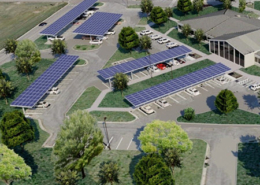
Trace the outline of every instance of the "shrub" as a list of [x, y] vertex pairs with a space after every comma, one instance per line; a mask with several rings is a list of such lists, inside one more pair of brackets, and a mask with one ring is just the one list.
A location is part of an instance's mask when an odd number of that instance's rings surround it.
[[184, 110], [184, 116], [183, 116], [185, 119], [190, 121], [190, 120], [194, 119], [195, 115], [195, 112], [193, 108], [188, 108]]

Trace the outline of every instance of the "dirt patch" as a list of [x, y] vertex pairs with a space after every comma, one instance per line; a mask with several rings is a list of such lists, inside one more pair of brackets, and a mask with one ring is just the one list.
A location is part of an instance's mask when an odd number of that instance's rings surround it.
[[41, 12], [42, 11], [34, 11], [33, 13], [37, 14]]

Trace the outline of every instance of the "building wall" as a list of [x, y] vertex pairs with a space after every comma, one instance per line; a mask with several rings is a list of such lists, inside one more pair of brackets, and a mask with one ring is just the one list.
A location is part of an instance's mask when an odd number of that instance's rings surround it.
[[251, 66], [255, 64], [255, 53], [257, 52], [252, 52], [254, 53], [250, 53], [246, 55], [245, 56], [245, 66], [244, 67], [246, 68]]

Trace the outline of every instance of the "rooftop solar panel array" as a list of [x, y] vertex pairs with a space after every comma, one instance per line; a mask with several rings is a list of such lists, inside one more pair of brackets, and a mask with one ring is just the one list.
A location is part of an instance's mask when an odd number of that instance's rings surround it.
[[121, 64], [104, 69], [98, 71], [98, 72], [102, 77], [103, 78], [107, 80], [108, 79], [113, 78], [113, 76], [117, 73], [127, 73], [131, 72], [153, 65], [175, 58], [182, 56], [191, 52], [192, 51], [188, 48], [184, 46], [181, 46], [177, 47], [153, 54], [152, 55], [141, 58], [134, 60]]
[[55, 62], [38, 78], [21, 94], [20, 94], [18, 98], [14, 100], [11, 104], [11, 106], [18, 107], [24, 107], [31, 108], [45, 95], [48, 90], [52, 88], [55, 84], [69, 69], [75, 63], [78, 58], [78, 56], [68, 55], [63, 55]]
[[130, 102], [134, 107], [138, 107], [145, 104], [156, 100], [165, 97], [169, 95], [180, 91], [186, 89], [190, 87], [221, 75], [230, 70], [230, 68], [226, 66], [221, 63], [218, 63], [211, 66], [202, 69], [191, 73], [171, 80], [155, 86], [146, 89], [126, 96], [126, 100]]
[[119, 20], [122, 15], [122, 14], [109, 13], [103, 12], [97, 12], [86, 21], [81, 25], [74, 31], [73, 32], [78, 34], [87, 35], [101, 36], [105, 35], [106, 32], [113, 27], [114, 24]]
[[83, 2], [79, 3], [79, 4], [64, 15], [49, 26], [41, 32], [39, 32], [43, 35], [50, 35], [55, 36], [63, 29], [76, 19], [78, 17], [85, 11], [87, 10], [97, 2], [97, 0], [84, 0]]

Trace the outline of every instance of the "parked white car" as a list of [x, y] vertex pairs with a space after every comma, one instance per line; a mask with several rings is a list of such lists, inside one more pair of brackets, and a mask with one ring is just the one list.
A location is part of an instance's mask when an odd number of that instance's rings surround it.
[[150, 66], [152, 67], [148, 67], [147, 70], [149, 72], [160, 72], [160, 70], [155, 66]]
[[167, 43], [166, 47], [169, 49], [179, 46], [177, 43], [171, 42], [169, 43]]
[[193, 88], [190, 88], [186, 90], [187, 92], [195, 96], [199, 95], [200, 93], [197, 89]]
[[156, 40], [161, 38], [161, 36], [157, 34], [153, 34], [149, 36], [152, 40]]
[[163, 107], [167, 107], [171, 105], [164, 99], [160, 99], [155, 102], [157, 103], [161, 106]]
[[98, 36], [94, 39], [99, 40], [107, 40], [109, 38], [106, 36]]
[[50, 103], [49, 103], [45, 101], [40, 101], [40, 103], [39, 101], [35, 107], [38, 108], [46, 108], [50, 106]]
[[93, 44], [98, 44], [99, 45], [103, 43], [103, 40], [101, 39], [95, 39], [93, 40], [92, 40], [88, 43]]
[[89, 12], [88, 10], [83, 13], [87, 15], [90, 16], [88, 15], [92, 15], [96, 12], [91, 10]]
[[154, 113], [155, 111], [150, 107], [152, 106], [146, 105], [148, 106], [144, 106], [140, 107], [141, 110], [145, 112], [145, 113], [149, 115]]
[[162, 38], [157, 41], [160, 45], [161, 44], [170, 42], [170, 40], [166, 38]]
[[227, 82], [227, 81], [224, 77], [220, 77], [215, 79], [222, 84], [228, 83]]
[[57, 36], [53, 37], [54, 36], [49, 36], [46, 38], [50, 41], [59, 40], [63, 40], [61, 41], [65, 40], [65, 37], [61, 36]]
[[258, 90], [259, 88], [260, 90], [260, 84], [254, 84], [250, 86], [250, 89], [254, 91]]
[[107, 33], [107, 35], [114, 35], [116, 32], [113, 30], [109, 30]]
[[52, 89], [48, 90], [47, 94], [56, 95], [60, 93], [61, 92], [58, 87], [53, 87]]
[[148, 35], [154, 33], [150, 30], [144, 30], [140, 32], [140, 35]]

